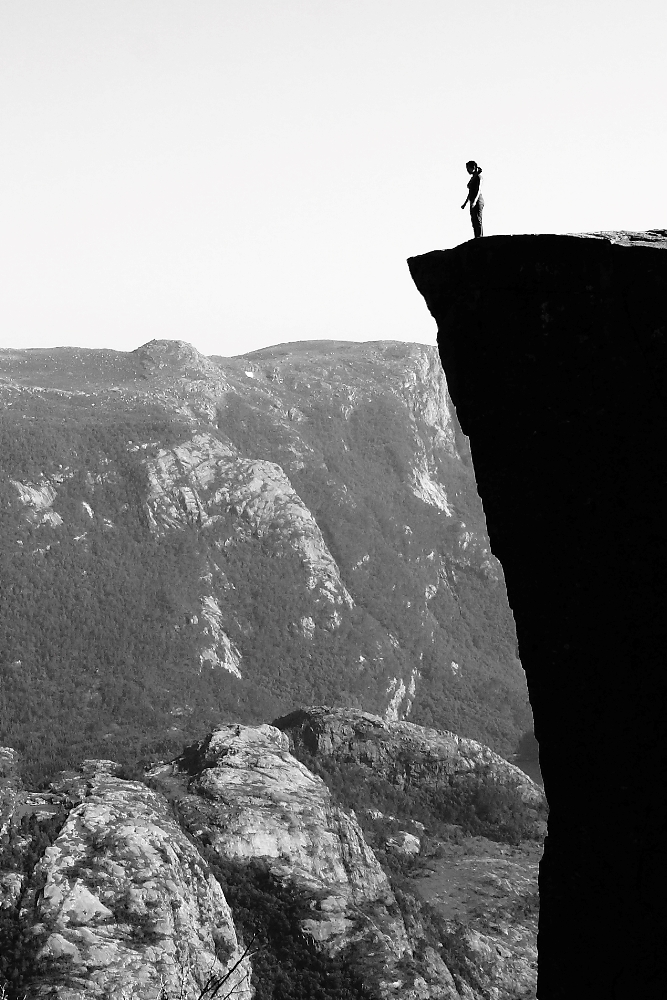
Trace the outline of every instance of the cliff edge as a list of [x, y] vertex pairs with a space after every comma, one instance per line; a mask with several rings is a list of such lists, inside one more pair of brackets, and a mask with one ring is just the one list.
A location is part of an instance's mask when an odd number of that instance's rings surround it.
[[664, 653], [667, 637], [663, 578], [667, 545], [664, 449], [667, 316], [667, 229], [644, 233], [496, 236], [410, 259], [410, 272], [438, 324], [439, 350], [462, 430], [468, 435], [493, 552], [502, 561], [528, 683], [551, 818], [540, 871], [539, 1000], [656, 995], [662, 976], [660, 938], [665, 865], [664, 741], [665, 693]]

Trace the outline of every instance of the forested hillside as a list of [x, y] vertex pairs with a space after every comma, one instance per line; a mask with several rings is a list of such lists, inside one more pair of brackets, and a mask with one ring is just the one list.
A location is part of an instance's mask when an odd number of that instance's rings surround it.
[[500, 566], [490, 552], [466, 439], [457, 424], [435, 349], [399, 343], [289, 345], [234, 359], [204, 358], [181, 342], [154, 342], [130, 355], [106, 350], [0, 351], [0, 742], [20, 750], [32, 781], [87, 755], [126, 760], [164, 755], [223, 720], [260, 723], [306, 704], [324, 703], [363, 709], [471, 736], [508, 755], [532, 723]]

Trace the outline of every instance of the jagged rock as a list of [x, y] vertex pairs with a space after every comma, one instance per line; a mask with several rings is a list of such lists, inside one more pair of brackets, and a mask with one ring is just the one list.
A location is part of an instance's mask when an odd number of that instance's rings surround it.
[[[80, 775], [61, 780], [56, 787], [77, 802], [57, 838], [38, 865], [21, 905], [24, 913], [30, 913], [43, 958], [63, 966], [43, 975], [35, 995], [74, 1000], [112, 995], [155, 1000], [163, 984], [168, 996], [196, 997], [211, 973], [222, 974], [240, 958], [240, 949], [231, 913], [222, 891], [188, 837], [177, 827], [163, 798], [140, 783], [116, 778], [117, 765], [107, 761], [85, 761]], [[248, 985], [249, 961], [245, 958], [229, 982]]]
[[14, 749], [6, 747], [0, 747], [0, 837], [4, 834], [7, 826], [11, 819], [17, 803], [19, 790], [22, 786], [19, 773], [19, 758], [17, 753]]
[[296, 492], [282, 469], [272, 462], [247, 460], [233, 447], [208, 434], [200, 434], [169, 451], [163, 450], [148, 466], [151, 491], [147, 503], [153, 524], [177, 528], [184, 523], [196, 523], [209, 528], [225, 516], [230, 517], [237, 537], [246, 537], [254, 534], [261, 537], [269, 531], [280, 533], [301, 557], [308, 571], [308, 586], [330, 602], [353, 607], [353, 601], [342, 582], [338, 568], [311, 513]]
[[32, 521], [43, 524], [50, 524], [55, 527], [62, 525], [63, 519], [59, 514], [51, 509], [56, 496], [56, 491], [52, 483], [46, 482], [39, 484], [24, 483], [17, 481], [12, 481], [13, 485], [17, 490], [21, 503], [27, 506], [30, 512], [29, 516]]
[[[464, 929], [455, 922], [436, 948], [432, 921], [418, 900], [424, 890], [404, 881], [400, 903], [353, 814], [336, 805], [323, 781], [290, 754], [288, 735], [274, 726], [221, 726], [174, 761], [155, 766], [146, 776], [151, 786], [118, 777], [119, 766], [110, 760], [86, 760], [76, 772], [64, 772], [46, 792], [19, 792], [19, 810], [47, 817], [57, 808], [68, 810], [64, 824], [30, 875], [8, 872], [2, 880], [6, 913], [19, 909], [27, 935], [46, 963], [30, 995], [75, 998], [116, 995], [154, 1000], [161, 985], [172, 1000], [179, 996], [194, 1000], [209, 972], [230, 968], [240, 953], [239, 938], [223, 893], [210, 871], [215, 855], [223, 864], [262, 861], [279, 881], [294, 888], [310, 907], [302, 929], [330, 955], [342, 956], [380, 998], [402, 1000], [513, 1000], [517, 983], [526, 997], [534, 979], [534, 926], [514, 923], [497, 907], [487, 924], [475, 920]], [[451, 733], [435, 739], [432, 732], [354, 712], [345, 732], [349, 750], [356, 725], [361, 758], [372, 731], [382, 749], [369, 757], [375, 772], [397, 777], [396, 752], [405, 762], [419, 746], [425, 759], [430, 741], [432, 770], [452, 765]], [[460, 859], [486, 868], [479, 887], [493, 880], [489, 901], [512, 897], [512, 886], [502, 887], [516, 860], [497, 844], [498, 859], [477, 854]], [[386, 849], [406, 857], [420, 850], [420, 838], [403, 829], [390, 839]], [[334, 747], [339, 720], [329, 711], [322, 746]], [[247, 960], [237, 973], [239, 980], [249, 971]], [[420, 837], [426, 832], [423, 824], [411, 824]], [[314, 719], [326, 710], [311, 710]], [[438, 869], [431, 874], [438, 888]]]
[[516, 997], [533, 999], [536, 983], [537, 951], [535, 935], [520, 927], [504, 922], [497, 925], [495, 934], [485, 933], [472, 927], [466, 927], [462, 934], [462, 940], [469, 953], [487, 974], [486, 992], [491, 1000], [509, 1000]]
[[496, 781], [515, 788], [524, 802], [537, 806], [545, 803], [544, 792], [529, 776], [482, 744], [450, 732], [444, 732], [405, 722], [389, 721], [359, 710], [310, 707], [277, 720], [275, 724], [288, 735], [292, 746], [305, 749], [308, 754], [332, 757], [342, 763], [356, 763], [381, 772], [388, 780], [402, 788], [416, 787], [437, 789], [440, 784], [455, 781]]
[[342, 947], [357, 919], [349, 919], [358, 907], [370, 902], [376, 904], [397, 958], [408, 948], [403, 928], [387, 917], [386, 908], [391, 901], [390, 886], [372, 851], [368, 848], [355, 819], [333, 804], [326, 785], [290, 754], [288, 737], [271, 725], [257, 727], [223, 726], [200, 744], [194, 754], [150, 771], [150, 777], [159, 781], [182, 774], [185, 796], [180, 804], [187, 812], [189, 829], [223, 856], [244, 859], [260, 858], [270, 860], [273, 871], [297, 880], [314, 892], [324, 895], [310, 928], [320, 940], [328, 940], [332, 946]]
[[418, 837], [406, 831], [400, 831], [396, 837], [392, 837], [388, 839], [387, 844], [388, 848], [402, 854], [410, 856], [419, 854], [421, 843]]
[[153, 769], [148, 775], [155, 786], [178, 796], [179, 809], [189, 832], [222, 857], [266, 861], [274, 874], [299, 886], [312, 897], [312, 917], [303, 922], [304, 930], [333, 954], [352, 943], [361, 944], [361, 952], [384, 966], [383, 995], [413, 998], [459, 997], [443, 978], [434, 974], [431, 982], [408, 982], [396, 967], [399, 960], [412, 955], [412, 947], [386, 876], [366, 842], [355, 817], [335, 806], [323, 781], [290, 755], [287, 735], [270, 725], [257, 727], [227, 726], [218, 729], [181, 758]]

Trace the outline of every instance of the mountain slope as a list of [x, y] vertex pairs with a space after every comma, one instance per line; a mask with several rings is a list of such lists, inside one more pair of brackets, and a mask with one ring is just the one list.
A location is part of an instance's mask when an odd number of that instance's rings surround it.
[[73, 349], [0, 352], [0, 476], [1, 534], [0, 740], [21, 750], [34, 779], [69, 761], [96, 755], [123, 760], [168, 751], [186, 739], [200, 736], [222, 718], [259, 723], [308, 703], [338, 704], [454, 731], [508, 755], [532, 722], [500, 565], [490, 552], [466, 439], [459, 430], [436, 350], [411, 344], [320, 342], [284, 345], [236, 358], [204, 358], [182, 341], [155, 341], [130, 354]]

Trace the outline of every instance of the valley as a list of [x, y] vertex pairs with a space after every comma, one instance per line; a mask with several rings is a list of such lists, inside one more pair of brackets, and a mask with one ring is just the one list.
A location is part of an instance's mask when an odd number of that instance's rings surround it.
[[184, 342], [154, 341], [131, 353], [70, 349], [0, 352], [0, 830], [0, 971], [8, 1000], [49, 994], [63, 1000], [121, 994], [147, 1000], [204, 997], [215, 985], [254, 1000], [319, 996], [340, 1000], [515, 1000], [535, 997], [537, 868], [547, 821], [527, 692], [501, 565], [491, 552], [467, 440], [460, 430], [436, 349], [398, 342], [289, 344], [235, 358], [203, 357]]
[[20, 751], [26, 776], [43, 781], [58, 765], [94, 756], [128, 761], [168, 754], [221, 722], [263, 723], [305, 705], [332, 703], [460, 733], [509, 756], [533, 724], [501, 567], [490, 550], [467, 441], [461, 434], [436, 349], [397, 342], [310, 342], [274, 347], [237, 358], [203, 357], [182, 341], [154, 341], [131, 353], [73, 349], [0, 351], [0, 463], [1, 545], [0, 740]]

